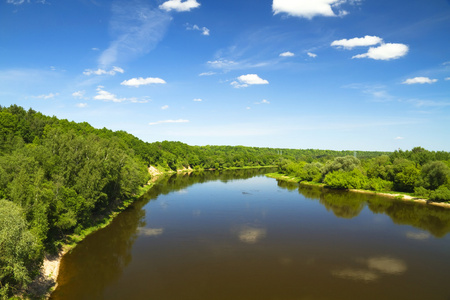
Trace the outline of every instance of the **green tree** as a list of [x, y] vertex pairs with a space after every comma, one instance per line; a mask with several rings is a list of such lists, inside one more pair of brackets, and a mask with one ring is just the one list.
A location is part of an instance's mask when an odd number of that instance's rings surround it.
[[42, 256], [42, 249], [36, 237], [29, 231], [21, 209], [18, 205], [6, 200], [0, 200], [0, 284], [1, 293], [9, 295], [17, 289], [26, 287], [31, 281], [39, 267]]
[[439, 186], [447, 184], [449, 181], [450, 173], [450, 169], [444, 162], [440, 161], [433, 161], [435, 162], [430, 162], [426, 164], [422, 167], [421, 174], [421, 185], [428, 189], [433, 190], [437, 189]]

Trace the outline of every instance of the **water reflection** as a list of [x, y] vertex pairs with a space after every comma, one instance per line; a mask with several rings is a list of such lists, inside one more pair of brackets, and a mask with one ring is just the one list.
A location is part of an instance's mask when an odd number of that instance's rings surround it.
[[[399, 224], [410, 225], [425, 230], [436, 237], [443, 237], [450, 232], [450, 214], [448, 209], [438, 207], [422, 205], [388, 198], [371, 194], [367, 194], [334, 190], [308, 185], [300, 185], [296, 184], [299, 193], [308, 199], [317, 200], [328, 210], [333, 212], [334, 215], [341, 218], [353, 218], [358, 216], [365, 207], [368, 207], [373, 213], [384, 214], [390, 217], [395, 224]], [[291, 190], [293, 185], [291, 183], [288, 185], [283, 184], [278, 181], [278, 187], [285, 188]], [[426, 238], [423, 234], [416, 236], [409, 234], [408, 238], [422, 239]]]
[[243, 226], [237, 229], [237, 235], [240, 241], [241, 241], [248, 244], [255, 244], [266, 236], [266, 229], [262, 228], [246, 226]]
[[423, 232], [410, 232], [410, 231], [406, 233], [406, 237], [410, 239], [419, 240], [425, 240], [430, 238], [430, 234]]
[[367, 259], [354, 260], [362, 266], [354, 267], [347, 267], [331, 271], [331, 274], [336, 277], [343, 279], [348, 279], [352, 280], [369, 282], [378, 280], [380, 278], [384, 275], [401, 275], [407, 271], [407, 266], [405, 262], [400, 259], [395, 258], [388, 256], [382, 256], [378, 257], [371, 257]]
[[145, 228], [141, 227], [140, 229], [139, 227], [137, 231], [140, 236], [144, 236], [151, 237], [158, 236], [162, 234], [164, 230], [163, 228]]

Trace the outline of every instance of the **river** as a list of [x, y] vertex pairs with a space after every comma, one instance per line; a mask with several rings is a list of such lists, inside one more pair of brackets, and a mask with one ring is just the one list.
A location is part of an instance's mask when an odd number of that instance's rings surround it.
[[163, 178], [141, 199], [120, 215], [107, 227], [92, 234], [63, 258], [58, 279], [59, 284], [50, 299], [180, 299], [287, 299], [450, 299], [450, 210], [406, 202], [374, 195], [354, 193], [288, 183], [265, 177], [264, 173], [271, 170], [260, 169], [181, 174]]

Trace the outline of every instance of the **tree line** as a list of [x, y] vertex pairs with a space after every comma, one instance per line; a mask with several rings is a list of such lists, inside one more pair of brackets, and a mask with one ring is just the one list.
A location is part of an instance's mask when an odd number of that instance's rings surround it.
[[280, 173], [296, 177], [300, 181], [306, 181], [322, 183], [329, 187], [339, 189], [364, 189], [382, 192], [393, 191], [410, 193], [419, 197], [424, 197], [432, 201], [450, 201], [450, 153], [442, 151], [429, 151], [417, 146], [410, 151], [397, 150], [387, 155], [385, 154], [370, 158], [364, 158], [360, 159], [354, 156], [334, 157], [323, 162], [317, 161], [307, 162], [303, 160], [283, 160], [278, 167]]

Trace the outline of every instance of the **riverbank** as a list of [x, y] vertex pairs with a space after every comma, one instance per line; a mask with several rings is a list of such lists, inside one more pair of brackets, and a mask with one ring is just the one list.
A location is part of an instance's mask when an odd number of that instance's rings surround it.
[[60, 251], [56, 254], [45, 254], [42, 266], [39, 274], [28, 287], [24, 292], [21, 298], [28, 299], [48, 299], [53, 291], [57, 286], [57, 280], [61, 261], [65, 254], [71, 251], [77, 244], [81, 242], [89, 235], [99, 230], [108, 226], [114, 219], [118, 215], [130, 206], [134, 202], [150, 190], [154, 185], [157, 178], [152, 175], [152, 179], [148, 183], [148, 184], [140, 188], [138, 193], [133, 197], [124, 201], [103, 215], [93, 217], [99, 221], [94, 226], [84, 229], [79, 233], [66, 236], [60, 245]]
[[[424, 205], [428, 205], [450, 209], [450, 203], [436, 202], [432, 202], [427, 199], [415, 197], [404, 193], [398, 192], [381, 192], [368, 190], [354, 189], [348, 189], [348, 191], [353, 192], [378, 195], [385, 197], [397, 199], [416, 203]], [[264, 175], [268, 177], [285, 181], [290, 182], [296, 183], [304, 185], [309, 185], [321, 187], [325, 187], [325, 184], [321, 183], [302, 181], [295, 177], [282, 174], [278, 173], [269, 173]]]

